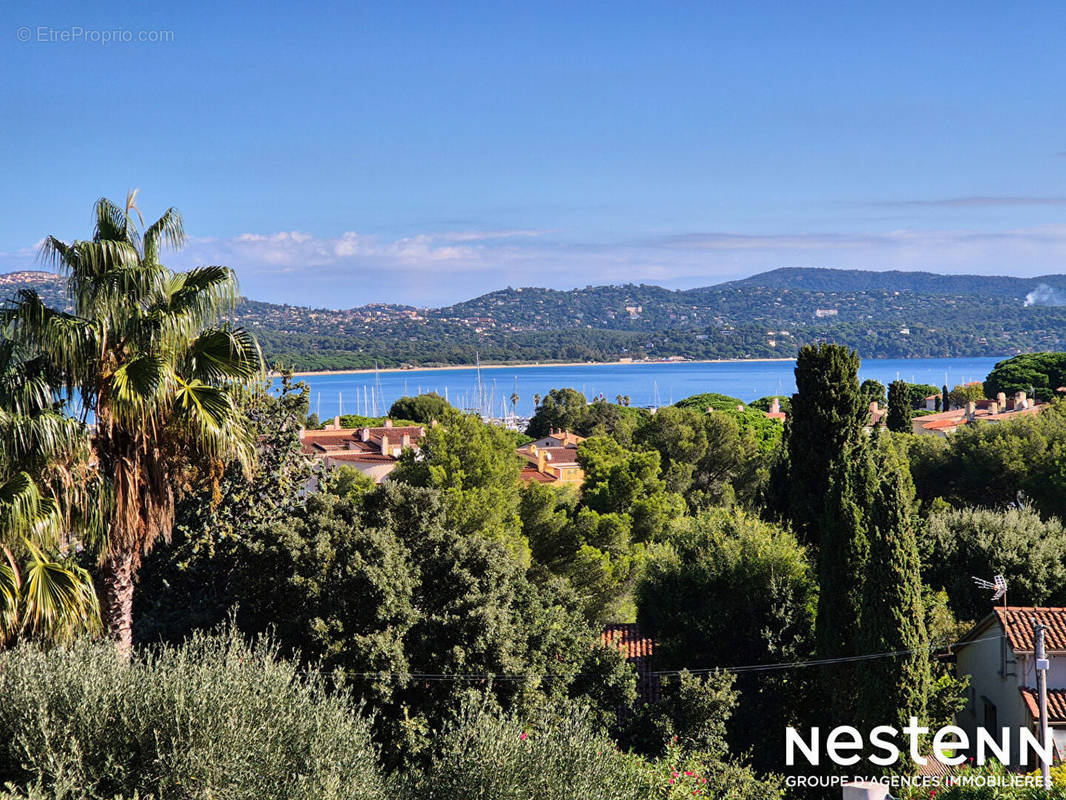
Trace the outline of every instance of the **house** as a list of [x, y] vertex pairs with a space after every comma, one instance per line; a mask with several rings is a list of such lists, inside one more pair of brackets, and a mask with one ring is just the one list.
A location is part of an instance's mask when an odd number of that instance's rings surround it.
[[578, 448], [585, 438], [566, 431], [552, 430], [548, 435], [516, 449], [516, 453], [522, 461], [523, 466], [520, 476], [524, 483], [537, 482], [544, 483], [581, 484], [584, 479], [584, 473], [577, 461]]
[[653, 673], [651, 661], [655, 648], [654, 639], [642, 635], [635, 623], [612, 623], [604, 626], [601, 636], [601, 643], [605, 646], [617, 649], [634, 668], [637, 674], [637, 695], [636, 708], [645, 704], [658, 702], [661, 696], [661, 682], [659, 676]]
[[765, 412], [765, 416], [769, 419], [772, 419], [784, 421], [786, 417], [786, 413], [781, 410], [779, 399], [775, 396], [771, 402], [769, 411]]
[[970, 676], [966, 706], [956, 715], [956, 722], [973, 742], [978, 728], [985, 728], [998, 743], [1003, 728], [1010, 729], [1011, 766], [1027, 766], [1018, 763], [1020, 729], [1028, 729], [1037, 734], [1039, 717], [1037, 702], [1033, 622], [1046, 626], [1046, 650], [1051, 665], [1047, 673], [1049, 723], [1055, 747], [1055, 757], [1060, 760], [1066, 753], [1066, 607], [1015, 607], [997, 607], [973, 627], [953, 648], [957, 674]]
[[965, 425], [976, 422], [996, 423], [1022, 416], [1040, 413], [1046, 406], [1028, 398], [1025, 392], [1019, 392], [1009, 399], [1001, 391], [995, 400], [984, 399], [968, 403], [965, 408], [948, 410], [937, 413], [912, 418], [912, 430], [915, 434], [934, 435], [944, 437]]
[[401, 454], [408, 449], [416, 451], [426, 431], [423, 426], [393, 426], [392, 421], [387, 418], [382, 426], [347, 429], [340, 427], [339, 417], [321, 430], [302, 430], [300, 434], [301, 451], [323, 467], [328, 468], [344, 464], [355, 468], [379, 484], [394, 468]]
[[873, 428], [887, 421], [883, 418], [887, 415], [887, 410], [880, 407], [879, 402], [873, 401], [869, 403], [867, 423], [865, 427], [869, 428]]

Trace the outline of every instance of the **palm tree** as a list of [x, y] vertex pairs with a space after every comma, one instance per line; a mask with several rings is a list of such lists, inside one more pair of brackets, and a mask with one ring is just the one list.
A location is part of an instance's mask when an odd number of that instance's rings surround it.
[[[190, 461], [236, 461], [249, 470], [254, 457], [253, 440], [235, 404], [235, 386], [257, 380], [263, 373], [262, 357], [254, 337], [245, 330], [217, 323], [239, 298], [234, 272], [223, 266], [198, 267], [186, 272], [173, 272], [158, 261], [161, 246], [180, 248], [186, 241], [180, 214], [172, 208], [146, 228], [130, 191], [124, 208], [102, 197], [95, 206], [96, 226], [91, 240], [65, 243], [51, 236], [42, 245], [42, 257], [66, 275], [72, 313], [47, 308], [34, 292], [22, 291], [15, 307], [4, 312], [16, 342], [38, 353], [59, 373], [69, 397], [78, 399], [82, 422], [91, 423], [90, 449], [105, 487], [97, 499], [104, 537], [101, 547], [101, 606], [106, 633], [126, 652], [131, 647], [133, 582], [142, 557], [160, 537], [169, 538], [174, 515], [175, 489]], [[131, 216], [136, 213], [142, 233]]]
[[540, 407], [541, 399], [542, 399], [541, 395], [538, 393], [533, 395], [535, 409]]
[[70, 559], [71, 531], [91, 532], [92, 519], [77, 518], [76, 513], [84, 497], [79, 490], [86, 485], [87, 453], [84, 425], [57, 410], [53, 388], [40, 360], [26, 360], [10, 340], [0, 341], [0, 647], [6, 646], [22, 635], [54, 641], [64, 641], [79, 632], [99, 629], [99, 607], [89, 573]]
[[509, 399], [512, 405], [512, 416], [516, 416], [516, 412], [517, 404], [520, 398], [516, 391], [510, 395]]

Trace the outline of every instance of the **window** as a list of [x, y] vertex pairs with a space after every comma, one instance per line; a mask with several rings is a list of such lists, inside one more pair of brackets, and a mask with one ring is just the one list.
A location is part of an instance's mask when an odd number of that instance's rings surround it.
[[990, 733], [999, 735], [999, 728], [997, 718], [997, 710], [996, 705], [987, 698], [982, 696], [983, 712], [983, 728]]

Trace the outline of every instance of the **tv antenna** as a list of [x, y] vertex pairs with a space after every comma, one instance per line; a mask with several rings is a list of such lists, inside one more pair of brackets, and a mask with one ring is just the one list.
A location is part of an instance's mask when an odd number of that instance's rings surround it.
[[994, 602], [1005, 596], [1007, 589], [1007, 584], [1004, 575], [995, 575], [993, 581], [989, 581], [978, 577], [971, 578], [979, 588], [990, 590], [994, 590], [994, 594], [991, 599]]

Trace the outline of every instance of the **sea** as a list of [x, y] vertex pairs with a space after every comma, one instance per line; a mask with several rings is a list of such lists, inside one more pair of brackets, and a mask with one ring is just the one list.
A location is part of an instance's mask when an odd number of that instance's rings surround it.
[[[629, 398], [630, 406], [657, 407], [668, 405], [695, 394], [714, 391], [748, 402], [764, 396], [790, 396], [795, 390], [794, 361], [769, 360], [717, 362], [649, 362], [567, 365], [489, 366], [449, 369], [320, 374], [298, 377], [310, 387], [310, 410], [323, 419], [339, 414], [384, 415], [396, 398], [435, 391], [456, 407], [502, 417], [512, 413], [511, 394], [519, 397], [514, 412], [522, 418], [533, 414], [535, 395], [545, 396], [553, 388], [574, 388], [591, 400], [601, 397], [614, 402], [619, 395]], [[868, 359], [861, 362], [860, 379], [875, 379], [886, 385], [896, 379], [951, 388], [959, 384], [984, 379], [1001, 357], [978, 357], [974, 358]]]

